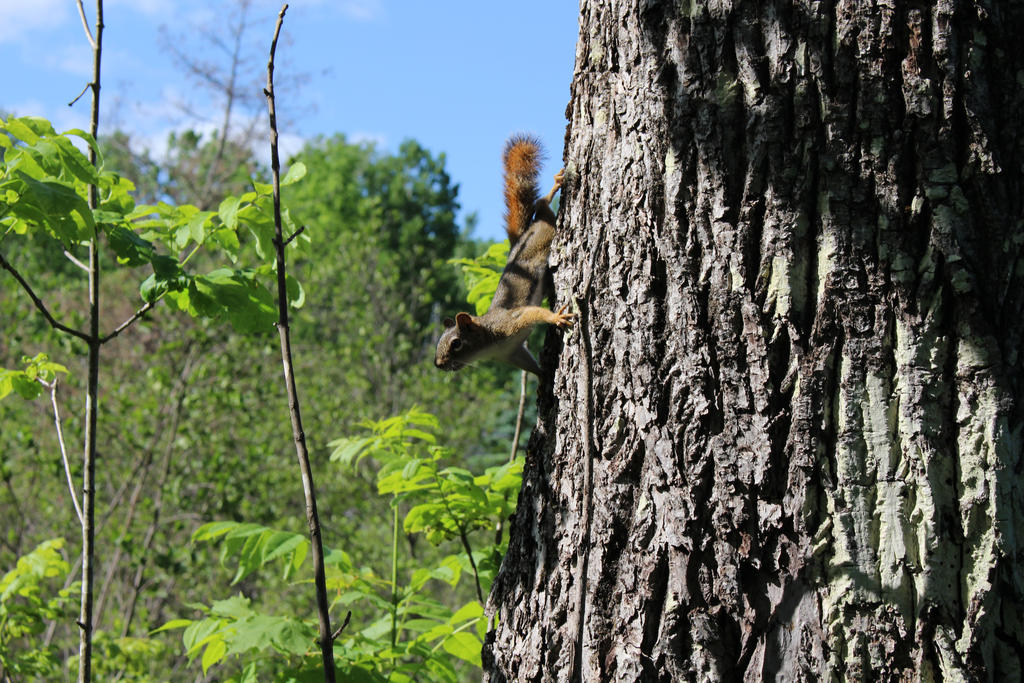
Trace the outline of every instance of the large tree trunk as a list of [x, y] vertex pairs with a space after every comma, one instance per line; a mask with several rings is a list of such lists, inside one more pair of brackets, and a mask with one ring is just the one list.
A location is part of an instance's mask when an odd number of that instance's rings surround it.
[[566, 187], [553, 259], [558, 298], [579, 300], [580, 324], [559, 344], [552, 334], [543, 362], [558, 371], [544, 387], [508, 552], [488, 603], [497, 620], [484, 651], [489, 680], [1021, 680], [1024, 652], [1021, 379], [1024, 113], [1024, 3], [889, 0], [822, 2], [583, 0], [566, 154], [573, 181]]

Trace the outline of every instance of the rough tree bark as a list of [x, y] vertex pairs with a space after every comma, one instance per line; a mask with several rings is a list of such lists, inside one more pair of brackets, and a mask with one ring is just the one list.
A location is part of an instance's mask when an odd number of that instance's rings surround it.
[[1022, 544], [1021, 338], [1024, 291], [1022, 187], [1024, 156], [1024, 3], [948, 0], [728, 1], [583, 0], [565, 158], [576, 179], [565, 189], [554, 255], [558, 298], [579, 300], [580, 325], [559, 342], [552, 333], [543, 358], [555, 377], [541, 388], [539, 412], [507, 555], [490, 597], [489, 610], [498, 618], [483, 652], [489, 681], [706, 680], [1021, 680], [1024, 659]]

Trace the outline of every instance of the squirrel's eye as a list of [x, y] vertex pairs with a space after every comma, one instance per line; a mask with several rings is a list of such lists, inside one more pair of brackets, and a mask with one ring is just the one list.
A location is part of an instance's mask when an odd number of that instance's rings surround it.
[[456, 350], [460, 348], [462, 344], [461, 339], [457, 338], [452, 340], [451, 345], [451, 349]]

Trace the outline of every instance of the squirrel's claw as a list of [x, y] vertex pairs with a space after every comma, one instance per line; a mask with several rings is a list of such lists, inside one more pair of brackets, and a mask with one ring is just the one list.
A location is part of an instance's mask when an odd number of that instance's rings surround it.
[[567, 313], [568, 304], [564, 304], [557, 312], [554, 312], [554, 319], [552, 320], [552, 324], [561, 329], [566, 329], [572, 327], [577, 316], [575, 313]]

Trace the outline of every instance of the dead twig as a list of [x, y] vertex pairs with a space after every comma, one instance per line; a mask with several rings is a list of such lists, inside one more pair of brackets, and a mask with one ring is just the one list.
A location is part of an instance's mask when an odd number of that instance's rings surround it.
[[[97, 48], [97, 44], [87, 21], [82, 0], [76, 0], [77, 7], [84, 31], [91, 48], [95, 51]], [[89, 85], [85, 87], [88, 89]]]
[[62, 422], [57, 401], [58, 379], [54, 378], [52, 382], [48, 383], [40, 379], [38, 381], [50, 391], [51, 404], [53, 408], [55, 425], [59, 446], [61, 456], [69, 490], [74, 507], [80, 524], [84, 521], [83, 513], [77, 498], [74, 482], [72, 476], [64, 438], [62, 428]]

